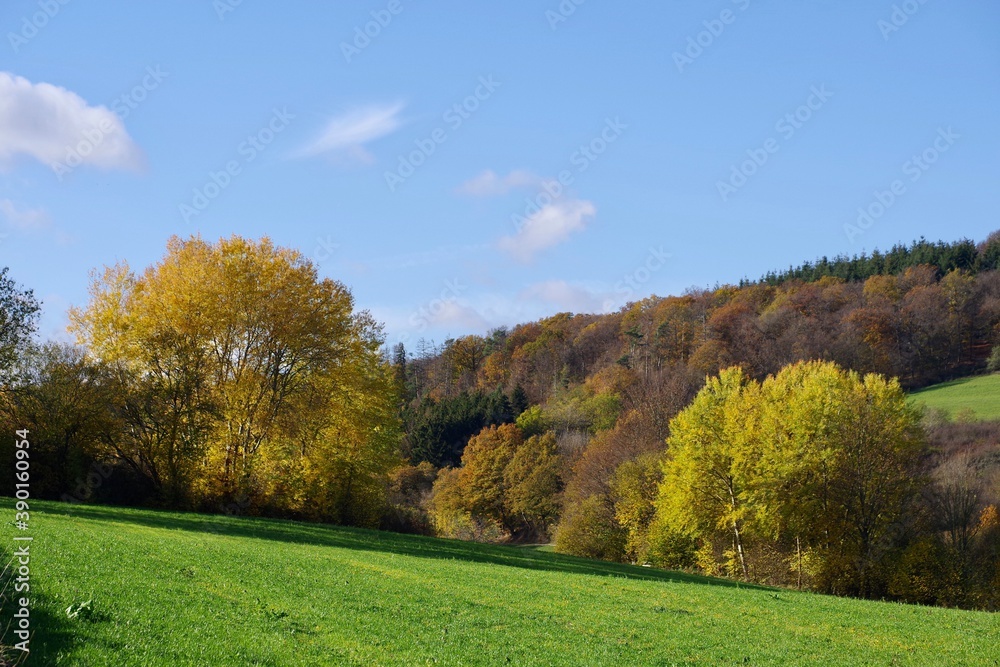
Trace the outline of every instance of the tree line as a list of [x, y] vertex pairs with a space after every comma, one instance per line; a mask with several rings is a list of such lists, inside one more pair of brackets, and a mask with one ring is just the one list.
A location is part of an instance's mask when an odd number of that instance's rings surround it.
[[[908, 245], [898, 244], [888, 251], [883, 253], [876, 249], [871, 254], [863, 253], [854, 256], [840, 255], [830, 259], [825, 256], [813, 262], [806, 262], [783, 271], [770, 271], [757, 282], [772, 285], [778, 285], [793, 280], [814, 282], [826, 277], [833, 277], [848, 281], [862, 281], [876, 275], [892, 275], [901, 273], [908, 268], [924, 265], [936, 267], [940, 275], [956, 270], [964, 271], [972, 274], [1000, 269], [1000, 237], [993, 235], [979, 246], [967, 239], [949, 243], [944, 241], [932, 242], [922, 238]], [[745, 278], [739, 285], [745, 286], [753, 283]]]
[[34, 490], [39, 496], [81, 501], [94, 500], [212, 511], [235, 505], [247, 511], [376, 526], [382, 515], [386, 472], [400, 462], [391, 368], [381, 359], [379, 326], [364, 312], [353, 313], [353, 298], [342, 284], [318, 277], [313, 264], [294, 251], [236, 237], [211, 244], [197, 238], [171, 240], [163, 260], [139, 274], [123, 263], [93, 274], [90, 303], [69, 313], [79, 345], [20, 345], [17, 375], [7, 384], [0, 407], [6, 426], [31, 429]]
[[[975, 258], [996, 255], [1000, 240], [996, 234], [980, 245], [919, 242], [893, 256], [928, 259], [922, 252], [967, 254], [976, 269], [899, 261], [874, 263], [863, 279], [853, 281], [826, 274], [811, 282], [797, 278], [689, 291], [682, 296], [644, 299], [609, 315], [561, 314], [535, 322], [421, 347], [416, 356], [397, 346], [392, 356], [403, 401], [404, 451], [414, 465], [444, 466], [436, 479], [425, 476], [404, 494], [413, 529], [466, 539], [554, 541], [558, 550], [584, 556], [691, 569], [719, 575], [837, 593], [966, 606], [995, 607], [997, 538], [994, 514], [1000, 492], [996, 453], [1000, 425], [966, 423], [969, 415], [917, 414], [908, 407], [903, 391], [988, 369], [1000, 370], [1000, 275]], [[699, 468], [693, 462], [708, 454], [709, 442], [677, 434], [682, 417], [715, 382], [730, 382], [738, 373], [739, 398], [728, 399], [727, 419], [767, 414], [771, 424], [749, 441], [751, 425], [728, 423], [728, 435], [742, 434], [743, 449], [732, 471], [750, 480], [745, 464], [760, 455], [761, 443], [782, 436], [790, 449], [770, 452], [768, 475], [753, 478], [751, 498], [772, 485], [815, 490], [816, 469], [791, 464], [812, 446], [826, 478], [825, 511], [794, 517], [788, 513], [810, 505], [800, 496], [749, 502], [733, 487], [736, 509], [724, 510], [726, 485], [699, 497], [694, 484], [727, 477], [719, 468]], [[488, 443], [499, 458], [486, 470], [480, 457], [448, 461], [426, 457], [423, 434], [435, 428], [435, 410], [465, 415], [463, 436], [476, 453]], [[551, 457], [539, 462], [534, 503], [525, 509], [521, 490], [508, 499], [502, 472], [525, 441], [544, 435], [554, 443]], [[819, 404], [841, 415], [840, 430], [821, 420], [810, 439], [777, 430], [782, 422], [832, 419], [805, 408], [796, 416], [791, 409], [797, 395], [818, 398], [829, 393]], [[868, 494], [866, 483], [899, 484], [877, 509], [831, 491]], [[499, 412], [456, 409], [501, 393], [510, 407], [521, 396], [505, 427]], [[488, 509], [478, 501], [479, 474], [496, 494]], [[716, 498], [718, 514], [685, 515], [668, 509], [709, 510], [704, 497]], [[860, 423], [898, 427], [871, 433], [849, 431]], [[681, 475], [683, 442], [690, 442], [687, 476]], [[866, 480], [857, 476], [865, 470], [881, 470], [882, 476]], [[815, 519], [811, 526], [788, 527], [805, 516]], [[867, 455], [887, 468], [860, 466]], [[875, 418], [869, 399], [888, 411]], [[676, 480], [691, 482], [684, 496]]]
[[485, 541], [554, 542], [558, 551], [836, 593], [995, 609], [1000, 581], [997, 520], [1000, 424], [968, 422], [967, 415], [919, 414], [903, 391], [1000, 365], [1000, 275], [978, 258], [996, 256], [998, 236], [976, 246], [971, 266], [922, 260], [961, 256], [968, 244], [914, 244], [896, 260], [867, 265], [862, 279], [820, 275], [690, 290], [681, 296], [646, 298], [607, 315], [565, 314], [472, 336], [385, 350], [380, 328], [340, 283], [320, 277], [309, 259], [264, 239], [172, 239], [162, 260], [139, 273], [122, 263], [93, 274], [89, 303], [70, 313], [77, 345], [39, 344], [33, 337], [40, 305], [30, 292], [0, 273], [0, 422], [33, 431], [33, 488], [41, 497], [300, 518]]

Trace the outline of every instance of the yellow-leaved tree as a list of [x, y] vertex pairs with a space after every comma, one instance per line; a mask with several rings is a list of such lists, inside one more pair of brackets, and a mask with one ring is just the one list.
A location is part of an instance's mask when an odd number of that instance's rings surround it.
[[701, 540], [703, 549], [698, 561], [702, 568], [713, 574], [717, 571], [716, 559], [705, 548], [717, 537], [728, 538], [732, 547], [729, 553], [728, 574], [748, 579], [749, 573], [745, 547], [747, 524], [751, 508], [747, 505], [746, 496], [752, 475], [751, 457], [745, 446], [751, 441], [742, 422], [748, 415], [743, 410], [745, 392], [757, 390], [758, 386], [750, 381], [740, 368], [731, 368], [710, 379], [689, 407], [677, 415], [671, 425], [668, 456], [664, 463], [664, 474], [657, 503], [657, 516], [653, 526], [654, 557], [665, 565], [674, 567], [694, 564], [694, 555], [691, 549], [695, 540]]
[[119, 411], [128, 426], [108, 441], [111, 452], [149, 478], [171, 503], [203, 505], [236, 498], [257, 507], [352, 523], [373, 524], [377, 519], [387, 471], [397, 460], [398, 429], [394, 415], [395, 398], [389, 370], [379, 354], [382, 332], [366, 312], [353, 313], [353, 297], [342, 283], [319, 277], [314, 265], [295, 250], [277, 247], [268, 239], [253, 241], [236, 236], [211, 244], [197, 237], [169, 240], [165, 258], [138, 275], [122, 263], [94, 275], [89, 305], [71, 312], [72, 329], [93, 356], [115, 367], [123, 385]]
[[650, 537], [650, 552], [660, 564], [676, 567], [697, 565], [707, 571], [774, 583], [804, 583], [825, 591], [874, 597], [884, 593], [884, 570], [919, 485], [917, 478], [923, 442], [919, 412], [910, 405], [898, 382], [873, 374], [862, 376], [827, 362], [799, 362], [760, 382], [748, 380], [739, 368], [728, 369], [708, 381], [693, 403], [673, 420]]

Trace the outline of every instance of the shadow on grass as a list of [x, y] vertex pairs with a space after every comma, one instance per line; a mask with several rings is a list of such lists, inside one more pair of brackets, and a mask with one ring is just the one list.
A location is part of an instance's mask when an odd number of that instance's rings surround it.
[[917, 397], [924, 393], [929, 393], [936, 390], [960, 386], [961, 386], [969, 383], [986, 376], [968, 376], [947, 381], [912, 391], [910, 395], [914, 397]]
[[270, 540], [278, 542], [324, 546], [435, 559], [469, 561], [535, 570], [599, 576], [609, 576], [640, 580], [696, 584], [759, 590], [773, 590], [766, 587], [677, 572], [587, 559], [524, 547], [492, 545], [463, 541], [275, 519], [236, 517], [116, 508], [46, 502], [43, 509], [45, 513], [106, 522], [135, 524], [156, 528]]
[[[18, 666], [23, 665], [46, 665], [55, 664], [59, 658], [70, 654], [77, 641], [70, 619], [59, 609], [57, 603], [39, 592], [40, 585], [36, 575], [33, 571], [28, 582], [30, 589], [19, 592], [15, 590], [18, 563], [11, 558], [11, 551], [3, 547], [0, 551], [0, 557], [6, 566], [0, 574], [0, 665]], [[18, 599], [28, 598], [29, 628], [30, 636], [27, 653], [13, 647], [24, 640], [15, 634], [19, 626], [19, 619], [14, 616], [20, 608]]]

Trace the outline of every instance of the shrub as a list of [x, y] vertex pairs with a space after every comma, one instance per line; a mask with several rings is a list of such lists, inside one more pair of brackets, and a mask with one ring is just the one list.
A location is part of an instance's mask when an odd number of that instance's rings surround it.
[[[648, 539], [648, 556], [651, 563], [658, 567], [677, 570], [692, 568], [700, 561], [705, 561], [705, 557], [699, 558], [699, 551], [697, 542], [693, 536], [679, 531], [673, 530], [660, 521], [655, 521], [650, 528]], [[705, 567], [703, 562], [703, 568], [707, 574], [713, 574], [710, 568]]]
[[623, 562], [625, 554], [626, 532], [616, 521], [612, 504], [605, 495], [596, 494], [590, 496], [567, 511], [557, 528], [555, 548], [557, 552], [598, 559]]
[[1000, 372], [1000, 345], [998, 345], [993, 347], [987, 363], [987, 367], [990, 372]]

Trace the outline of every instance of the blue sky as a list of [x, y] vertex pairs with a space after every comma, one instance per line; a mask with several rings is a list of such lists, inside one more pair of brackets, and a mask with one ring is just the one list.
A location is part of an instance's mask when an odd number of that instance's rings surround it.
[[613, 3], [601, 0], [525, 0], [515, 3], [376, 1], [333, 3], [189, 0], [131, 6], [70, 0], [9, 0], [0, 11], [0, 263], [44, 300], [43, 336], [65, 336], [66, 307], [86, 303], [89, 271], [124, 259], [137, 269], [159, 260], [170, 235], [272, 237], [278, 244], [296, 247], [353, 290], [357, 303], [386, 324], [388, 343], [459, 335], [561, 312], [606, 312], [638, 298], [751, 277], [817, 256], [859, 252], [919, 237], [980, 240], [1000, 225], [996, 195], [1000, 171], [1000, 5], [988, 0], [877, 2], [727, 0]]

